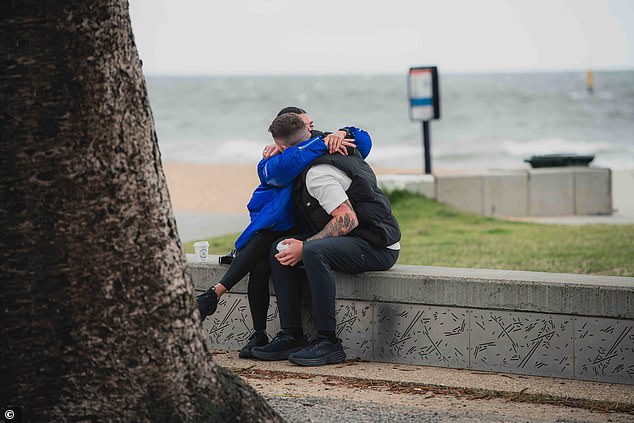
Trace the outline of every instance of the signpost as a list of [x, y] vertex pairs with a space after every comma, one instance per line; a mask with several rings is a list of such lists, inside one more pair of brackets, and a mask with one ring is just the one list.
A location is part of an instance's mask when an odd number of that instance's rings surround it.
[[440, 108], [439, 87], [437, 67], [433, 66], [431, 67], [413, 67], [409, 69], [408, 80], [408, 88], [410, 108], [410, 119], [422, 121], [425, 174], [431, 174], [431, 160], [430, 147], [429, 120], [440, 118]]

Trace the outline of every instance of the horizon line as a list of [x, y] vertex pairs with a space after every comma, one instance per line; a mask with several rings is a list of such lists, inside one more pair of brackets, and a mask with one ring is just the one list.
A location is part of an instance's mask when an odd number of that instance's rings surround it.
[[[143, 72], [144, 76], [155, 77], [266, 77], [295, 77], [318, 76], [386, 76], [407, 75], [409, 68], [402, 71], [379, 71], [375, 72], [355, 71], [331, 72], [292, 72], [288, 73], [274, 72], [248, 73], [236, 72]], [[468, 74], [479, 75], [488, 74], [492, 75], [499, 74], [534, 74], [557, 73], [585, 73], [589, 71], [595, 72], [621, 72], [634, 71], [634, 67], [599, 67], [543, 69], [500, 69], [478, 70], [450, 70], [442, 71], [442, 67], [438, 66], [440, 73], [452, 75], [463, 75]]]

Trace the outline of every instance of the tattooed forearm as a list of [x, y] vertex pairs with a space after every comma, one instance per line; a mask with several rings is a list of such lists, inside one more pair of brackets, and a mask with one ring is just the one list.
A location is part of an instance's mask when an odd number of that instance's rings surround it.
[[334, 210], [331, 214], [333, 217], [320, 232], [319, 232], [307, 240], [321, 239], [329, 237], [334, 237], [346, 235], [358, 226], [358, 221], [355, 213], [349, 200], [347, 200]]

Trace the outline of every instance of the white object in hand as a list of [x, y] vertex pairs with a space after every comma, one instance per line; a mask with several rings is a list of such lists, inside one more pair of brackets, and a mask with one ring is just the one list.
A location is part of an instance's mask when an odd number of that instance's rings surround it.
[[209, 244], [207, 241], [200, 241], [195, 243], [194, 244], [195, 254], [196, 254], [201, 261], [202, 261], [206, 260], [208, 256], [208, 252]]
[[279, 253], [280, 252], [287, 250], [289, 248], [289, 244], [286, 244], [282, 242], [284, 241], [280, 241], [277, 245], [277, 247], [276, 247]]

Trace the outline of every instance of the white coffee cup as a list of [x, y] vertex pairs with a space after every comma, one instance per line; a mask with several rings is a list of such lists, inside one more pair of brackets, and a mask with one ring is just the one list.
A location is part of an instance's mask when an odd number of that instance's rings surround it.
[[284, 241], [280, 241], [277, 245], [277, 251], [280, 252], [284, 251], [288, 249], [290, 245], [285, 243], [282, 242]]
[[194, 247], [195, 253], [197, 257], [200, 261], [204, 261], [206, 260], [208, 256], [208, 252], [209, 244], [207, 241], [201, 241], [194, 243]]

